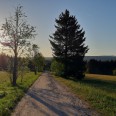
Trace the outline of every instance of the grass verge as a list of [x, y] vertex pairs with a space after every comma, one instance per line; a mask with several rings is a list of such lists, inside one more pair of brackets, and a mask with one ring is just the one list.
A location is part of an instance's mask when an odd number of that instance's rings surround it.
[[82, 99], [86, 101], [91, 105], [89, 106], [93, 108], [97, 111], [102, 115], [107, 116], [116, 116], [116, 77], [114, 76], [112, 76], [108, 77], [110, 76], [96, 75], [90, 75], [88, 74], [83, 81], [78, 81], [76, 82], [72, 80], [69, 80], [59, 77], [54, 78], [61, 83], [65, 85], [69, 88], [70, 88], [71, 91]]
[[10, 84], [7, 74], [6, 76], [6, 72], [0, 72], [1, 77], [0, 78], [1, 82], [0, 83], [0, 116], [9, 116], [13, 109], [21, 98], [23, 97], [25, 93], [28, 89], [35, 81], [40, 75], [42, 73], [38, 73], [38, 75], [34, 75], [34, 73], [32, 72], [26, 73], [23, 79], [23, 81], [22, 83], [20, 78], [19, 77], [17, 81], [17, 85], [18, 86], [14, 87]]

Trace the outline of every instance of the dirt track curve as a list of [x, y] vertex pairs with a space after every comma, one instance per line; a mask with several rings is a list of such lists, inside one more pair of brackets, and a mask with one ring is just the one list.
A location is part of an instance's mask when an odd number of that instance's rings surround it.
[[79, 98], [76, 97], [65, 89], [64, 87], [59, 84], [51, 77], [49, 73], [45, 72], [40, 77], [33, 85], [24, 96], [16, 107], [13, 113], [12, 112], [12, 116], [97, 116], [97, 114], [95, 112], [88, 108], [88, 107], [85, 102], [84, 104]]

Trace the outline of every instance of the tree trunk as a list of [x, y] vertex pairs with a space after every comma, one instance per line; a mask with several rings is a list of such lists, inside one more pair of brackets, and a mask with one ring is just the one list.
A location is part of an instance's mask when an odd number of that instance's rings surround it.
[[35, 65], [35, 71], [34, 69], [35, 75], [37, 75], [37, 69]]
[[17, 76], [18, 68], [18, 64], [17, 53], [15, 53], [14, 60], [13, 75], [13, 80], [12, 85], [15, 86], [16, 86], [17, 82], [16, 84]]
[[65, 70], [64, 74], [65, 72], [64, 76], [66, 79], [68, 75], [67, 74], [67, 69], [68, 67], [67, 60], [68, 62], [67, 57], [67, 50], [68, 52], [67, 47], [67, 37], [66, 39], [66, 43], [65, 48], [66, 46], [65, 51], [65, 65], [64, 69], [65, 67], [64, 71]]
[[66, 58], [65, 61], [65, 68], [64, 66], [65, 70], [64, 68], [65, 72], [64, 77], [67, 78], [68, 77], [67, 72], [67, 67], [68, 69], [67, 62], [67, 56], [64, 58]]
[[[17, 77], [18, 65], [17, 53], [18, 39], [18, 29], [19, 17], [19, 13], [20, 12], [16, 12], [16, 34], [14, 36], [14, 61], [13, 74], [13, 84], [12, 82], [13, 86], [16, 86], [17, 82], [16, 84]], [[17, 6], [17, 11], [18, 11], [18, 7]]]

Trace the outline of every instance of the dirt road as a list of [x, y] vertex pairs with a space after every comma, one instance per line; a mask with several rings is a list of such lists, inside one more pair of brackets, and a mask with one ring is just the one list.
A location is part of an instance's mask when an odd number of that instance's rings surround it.
[[12, 116], [97, 116], [97, 114], [95, 112], [88, 108], [86, 104], [84, 103], [79, 99], [66, 90], [65, 88], [60, 85], [55, 81], [54, 80], [50, 75], [50, 74], [46, 72], [47, 73], [43, 73], [40, 77], [29, 90], [19, 103], [12, 114]]

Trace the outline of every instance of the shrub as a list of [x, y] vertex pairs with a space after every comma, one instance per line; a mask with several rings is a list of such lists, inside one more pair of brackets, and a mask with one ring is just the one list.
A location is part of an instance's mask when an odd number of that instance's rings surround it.
[[53, 60], [51, 64], [51, 70], [54, 74], [55, 72], [55, 75], [62, 76], [64, 71], [63, 72], [64, 68], [64, 65], [61, 63], [55, 60]]

